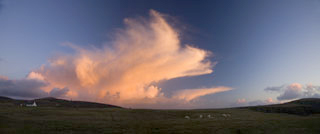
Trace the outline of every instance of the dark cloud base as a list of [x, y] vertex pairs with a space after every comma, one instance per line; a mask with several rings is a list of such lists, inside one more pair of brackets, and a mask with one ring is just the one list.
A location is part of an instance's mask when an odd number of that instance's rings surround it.
[[47, 86], [47, 83], [46, 83], [42, 81], [31, 79], [12, 80], [4, 79], [0, 79], [0, 96], [5, 96], [23, 98], [30, 98], [49, 97], [61, 97], [65, 95], [69, 90], [68, 88], [58, 89], [60, 88], [55, 88], [48, 93], [42, 90], [43, 87]]

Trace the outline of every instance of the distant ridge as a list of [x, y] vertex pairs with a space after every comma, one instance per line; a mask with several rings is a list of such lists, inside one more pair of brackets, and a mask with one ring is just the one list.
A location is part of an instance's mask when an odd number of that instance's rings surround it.
[[12, 100], [12, 99], [8, 97], [0, 96], [0, 101], [5, 100]]
[[271, 113], [286, 113], [291, 114], [302, 115], [319, 114], [320, 112], [320, 98], [304, 98], [302, 99], [301, 99], [285, 103], [281, 104], [275, 104], [271, 105], [259, 106], [248, 107], [249, 109], [262, 112]]
[[34, 101], [36, 102], [38, 107], [64, 107], [83, 108], [121, 108], [121, 107], [113, 105], [107, 104], [98, 103], [94, 102], [78, 101], [72, 101], [61, 99], [59, 99], [52, 97], [41, 98], [32, 100], [18, 100], [7, 97], [0, 96], [0, 106], [4, 105], [7, 106], [20, 106], [21, 104], [23, 105], [34, 102]]

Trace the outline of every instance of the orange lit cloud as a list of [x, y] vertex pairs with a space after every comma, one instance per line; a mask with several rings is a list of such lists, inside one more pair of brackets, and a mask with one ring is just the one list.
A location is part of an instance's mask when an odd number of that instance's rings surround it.
[[0, 80], [8, 80], [8, 77], [0, 75]]
[[239, 104], [247, 103], [246, 99], [244, 98], [240, 99], [238, 99], [237, 102]]
[[273, 99], [271, 98], [269, 98], [265, 101], [268, 103], [274, 103]]
[[227, 87], [218, 87], [214, 88], [207, 88], [193, 89], [189, 89], [181, 90], [176, 93], [173, 98], [176, 98], [182, 100], [190, 101], [197, 98], [205, 95], [210, 94], [231, 90], [231, 88]]
[[203, 75], [212, 73], [215, 63], [210, 62], [207, 58], [211, 52], [187, 45], [182, 45], [180, 41], [179, 34], [173, 27], [168, 24], [163, 15], [151, 9], [150, 14], [150, 19], [125, 19], [126, 27], [116, 33], [111, 43], [106, 44], [101, 48], [83, 48], [66, 42], [65, 45], [72, 47], [76, 53], [68, 56], [68, 54], [54, 57], [49, 60], [49, 64], [45, 65], [38, 69], [31, 72], [28, 77], [32, 79], [44, 80], [51, 84], [45, 89], [62, 88], [68, 87], [69, 90], [67, 96], [77, 99], [104, 102], [123, 105], [124, 102], [137, 103], [141, 103], [141, 100], [148, 99], [160, 100], [171, 99], [179, 99], [189, 101], [204, 95], [231, 90], [227, 87], [223, 87], [199, 89], [193, 89], [183, 90], [176, 93], [173, 98], [165, 98], [161, 89], [152, 83], [180, 77]]
[[33, 79], [37, 80], [44, 81], [44, 77], [40, 74], [35, 72], [30, 72], [27, 77], [27, 79]]

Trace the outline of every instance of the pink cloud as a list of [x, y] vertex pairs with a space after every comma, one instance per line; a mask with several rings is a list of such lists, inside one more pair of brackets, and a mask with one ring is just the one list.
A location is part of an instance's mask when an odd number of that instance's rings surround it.
[[214, 94], [215, 93], [227, 91], [231, 90], [231, 88], [227, 87], [215, 87], [211, 88], [207, 88], [193, 89], [189, 89], [181, 90], [176, 92], [173, 98], [179, 99], [182, 100], [190, 101], [202, 96], [210, 94]]
[[268, 87], [264, 90], [267, 91], [268, 91], [280, 93], [278, 97], [276, 98], [280, 101], [285, 101], [283, 102], [289, 101], [295, 99], [313, 97], [320, 97], [320, 86], [314, 86], [314, 85], [310, 83], [305, 85], [303, 85], [299, 83], [293, 83], [291, 84], [286, 86], [286, 85], [275, 87]]
[[101, 48], [83, 48], [70, 43], [64, 43], [75, 50], [75, 54], [67, 54], [56, 56], [50, 59], [48, 64], [31, 72], [28, 77], [33, 79], [44, 80], [50, 84], [44, 89], [47, 93], [54, 88], [61, 88], [68, 87], [67, 97], [78, 99], [110, 103], [121, 105], [145, 103], [145, 99], [155, 103], [170, 99], [177, 99], [189, 101], [205, 95], [231, 90], [227, 87], [223, 87], [198, 89], [189, 89], [180, 91], [174, 95], [174, 98], [166, 98], [161, 89], [153, 84], [160, 81], [164, 81], [180, 77], [204, 75], [212, 73], [215, 63], [207, 59], [211, 52], [188, 45], [182, 45], [179, 34], [175, 28], [168, 24], [163, 15], [151, 9], [150, 14], [150, 19], [137, 19], [129, 18], [125, 19], [125, 28], [115, 33], [111, 43], [106, 44]]
[[242, 104], [247, 102], [246, 99], [242, 98], [243, 99], [238, 99], [237, 102], [238, 104]]

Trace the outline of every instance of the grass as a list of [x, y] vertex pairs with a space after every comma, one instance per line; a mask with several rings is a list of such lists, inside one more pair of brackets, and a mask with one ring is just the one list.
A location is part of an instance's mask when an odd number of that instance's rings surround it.
[[[52, 107], [24, 107], [11, 106], [7, 107], [0, 107], [0, 133], [3, 134], [86, 134], [100, 133], [98, 134], [111, 133], [139, 134], [150, 133], [165, 133], [176, 134], [195, 133], [199, 134], [204, 133], [210, 133], [217, 134], [221, 133], [248, 134], [270, 133], [274, 134], [299, 133], [320, 133], [320, 114], [315, 114], [307, 116], [303, 116], [275, 113], [264, 113], [246, 109], [226, 109], [204, 110], [153, 110], [131, 109], [107, 108], [74, 108]], [[205, 116], [209, 114], [215, 118], [199, 118], [200, 113]], [[232, 117], [225, 118], [220, 114], [227, 113]], [[190, 120], [184, 118], [186, 115], [191, 116]]]

